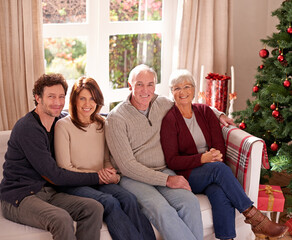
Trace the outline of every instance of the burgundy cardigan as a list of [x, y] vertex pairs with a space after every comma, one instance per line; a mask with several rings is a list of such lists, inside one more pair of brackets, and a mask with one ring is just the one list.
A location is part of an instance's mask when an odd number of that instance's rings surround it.
[[[160, 133], [161, 137], [161, 142], [166, 162], [169, 168], [175, 171], [179, 175], [183, 175], [187, 180], [193, 168], [201, 166], [201, 154], [198, 153], [196, 145], [183, 117], [178, 108], [174, 105], [169, 111], [163, 119]], [[216, 116], [210, 108], [205, 104], [193, 104], [193, 110], [198, 124], [202, 131], [208, 145], [208, 149], [215, 148], [219, 150], [223, 154], [223, 158], [225, 161], [226, 148], [219, 122]]]

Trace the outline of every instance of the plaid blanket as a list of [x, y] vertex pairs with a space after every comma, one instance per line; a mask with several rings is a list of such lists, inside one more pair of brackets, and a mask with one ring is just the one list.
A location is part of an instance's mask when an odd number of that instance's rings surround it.
[[[234, 126], [224, 127], [226, 126], [221, 126], [223, 135], [226, 145], [226, 164], [231, 167], [232, 171], [245, 190], [246, 186], [246, 175], [250, 156], [253, 144], [258, 141], [262, 141], [264, 146], [262, 153], [262, 168], [270, 169], [268, 158], [265, 142], [261, 139], [249, 134]], [[238, 137], [238, 132], [236, 131], [241, 131], [240, 137]]]

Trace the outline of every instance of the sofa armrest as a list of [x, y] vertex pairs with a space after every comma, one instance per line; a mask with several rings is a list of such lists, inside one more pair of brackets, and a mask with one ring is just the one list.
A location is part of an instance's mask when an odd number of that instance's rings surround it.
[[263, 140], [252, 135], [240, 129], [233, 126], [227, 127], [222, 127], [223, 136], [225, 140], [226, 146], [226, 161], [227, 165], [231, 167], [232, 171], [236, 177], [242, 185], [246, 193], [249, 197], [254, 203], [255, 206], [257, 203], [259, 184], [261, 167], [262, 163], [267, 168], [269, 167], [266, 156], [265, 148], [265, 144]]
[[249, 162], [247, 169], [246, 176], [246, 187], [245, 191], [249, 197], [254, 203], [254, 206], [258, 207], [257, 206], [258, 195], [260, 178], [261, 167], [262, 157], [262, 153], [264, 145], [264, 143], [260, 141], [258, 141], [253, 143], [250, 157]]

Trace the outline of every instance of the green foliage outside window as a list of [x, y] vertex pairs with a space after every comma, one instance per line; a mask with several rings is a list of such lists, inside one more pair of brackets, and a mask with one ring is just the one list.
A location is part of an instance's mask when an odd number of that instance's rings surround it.
[[127, 81], [129, 73], [136, 65], [143, 63], [153, 67], [156, 72], [157, 72], [158, 82], [160, 82], [161, 70], [161, 39], [159, 34], [131, 34], [127, 35], [118, 35], [110, 36], [109, 42], [110, 48], [109, 57], [110, 81], [114, 89], [120, 88], [127, 87]]
[[86, 46], [85, 42], [81, 41], [80, 39], [74, 38], [65, 38], [67, 39], [61, 38], [48, 38], [50, 39], [45, 39], [44, 46], [46, 65], [46, 72], [58, 72], [63, 74], [66, 79], [76, 79], [81, 76], [85, 74], [86, 60]]
[[146, 0], [111, 0], [110, 3], [110, 20], [113, 21], [144, 21], [149, 20], [153, 21], [162, 19], [162, 0], [147, 0], [147, 7], [146, 12], [145, 14]]

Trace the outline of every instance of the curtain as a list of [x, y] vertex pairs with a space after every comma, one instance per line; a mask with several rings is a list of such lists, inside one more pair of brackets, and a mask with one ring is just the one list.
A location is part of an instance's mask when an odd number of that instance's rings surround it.
[[184, 68], [189, 70], [193, 75], [197, 83], [197, 91], [198, 93], [200, 84], [199, 84], [201, 65], [204, 65], [204, 77], [210, 72], [216, 72], [222, 74], [226, 74], [228, 69], [229, 47], [229, 31], [230, 27], [229, 0], [179, 0], [178, 4], [177, 21], [177, 25], [176, 36], [180, 36], [176, 41], [177, 48], [174, 54], [174, 68]]
[[34, 103], [32, 93], [34, 83], [40, 75], [44, 73], [44, 59], [42, 33], [42, 6], [41, 0], [0, 0], [0, 130], [10, 130], [18, 119], [34, 108]]

